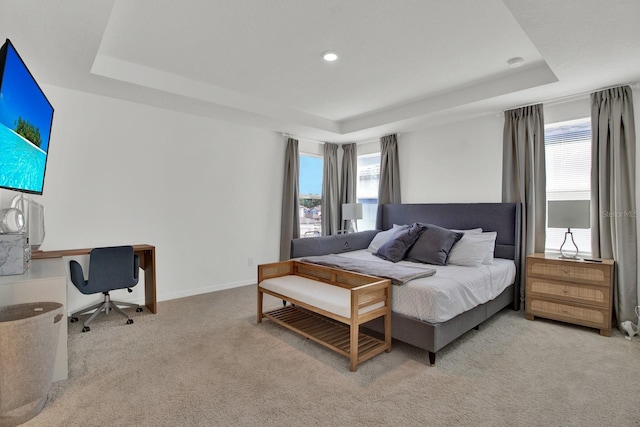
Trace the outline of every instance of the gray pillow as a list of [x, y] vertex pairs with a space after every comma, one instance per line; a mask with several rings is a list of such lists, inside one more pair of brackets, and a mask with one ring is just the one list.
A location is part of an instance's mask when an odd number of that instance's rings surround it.
[[394, 224], [392, 228], [388, 230], [379, 232], [372, 240], [370, 244], [366, 250], [372, 253], [376, 253], [381, 246], [392, 238], [394, 234], [398, 231], [399, 228], [403, 228], [407, 229], [410, 227], [407, 225], [400, 225]]
[[411, 261], [437, 265], [447, 265], [448, 261], [448, 257], [452, 247], [457, 241], [461, 239], [464, 233], [450, 230], [431, 224], [423, 224], [426, 228], [406, 255], [406, 259]]
[[424, 225], [415, 223], [406, 228], [401, 228], [386, 242], [373, 254], [386, 260], [396, 263], [402, 260], [407, 252], [420, 236], [422, 232], [427, 228]]

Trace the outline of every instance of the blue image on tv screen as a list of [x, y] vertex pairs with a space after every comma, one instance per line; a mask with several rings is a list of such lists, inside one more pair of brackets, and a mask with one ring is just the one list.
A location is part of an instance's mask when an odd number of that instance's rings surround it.
[[3, 70], [0, 83], [0, 187], [29, 193], [42, 194], [53, 114], [53, 108], [11, 43], [7, 40], [2, 50], [0, 69]]

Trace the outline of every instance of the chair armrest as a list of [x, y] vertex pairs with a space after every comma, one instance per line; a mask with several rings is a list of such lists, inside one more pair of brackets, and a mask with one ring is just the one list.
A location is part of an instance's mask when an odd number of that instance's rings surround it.
[[84, 275], [82, 267], [77, 261], [71, 260], [69, 264], [70, 272], [70, 277], [73, 284], [79, 289], [81, 289], [86, 286], [86, 282], [84, 278]]
[[136, 280], [136, 282], [139, 278], [140, 260], [140, 259], [138, 255], [134, 255], [134, 272], [133, 270], [134, 277]]

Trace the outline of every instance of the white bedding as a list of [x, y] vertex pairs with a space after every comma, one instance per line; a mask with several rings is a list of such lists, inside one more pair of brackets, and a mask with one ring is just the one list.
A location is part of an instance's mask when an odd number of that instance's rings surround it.
[[[432, 323], [444, 322], [476, 306], [487, 302], [495, 298], [514, 281], [516, 269], [513, 261], [499, 258], [495, 258], [492, 264], [484, 264], [478, 267], [456, 266], [452, 265], [444, 266], [437, 266], [400, 260], [400, 264], [437, 269], [436, 274], [430, 277], [413, 280], [402, 286], [393, 286], [392, 295], [392, 311]], [[377, 257], [365, 250], [340, 253], [340, 255], [353, 258], [384, 263], [391, 263]]]

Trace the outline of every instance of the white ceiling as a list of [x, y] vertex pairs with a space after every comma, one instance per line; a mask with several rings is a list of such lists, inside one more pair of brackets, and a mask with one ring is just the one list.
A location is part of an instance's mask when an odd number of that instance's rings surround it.
[[[0, 38], [10, 38], [39, 82], [292, 134], [301, 138], [337, 142], [354, 141], [497, 112], [522, 105], [581, 94], [604, 87], [640, 81], [640, 1], [634, 0], [394, 0], [85, 0], [1, 0], [0, 5]], [[323, 62], [321, 52], [334, 49], [341, 57], [334, 63]], [[506, 61], [514, 56], [526, 59], [524, 67], [511, 69]]]

